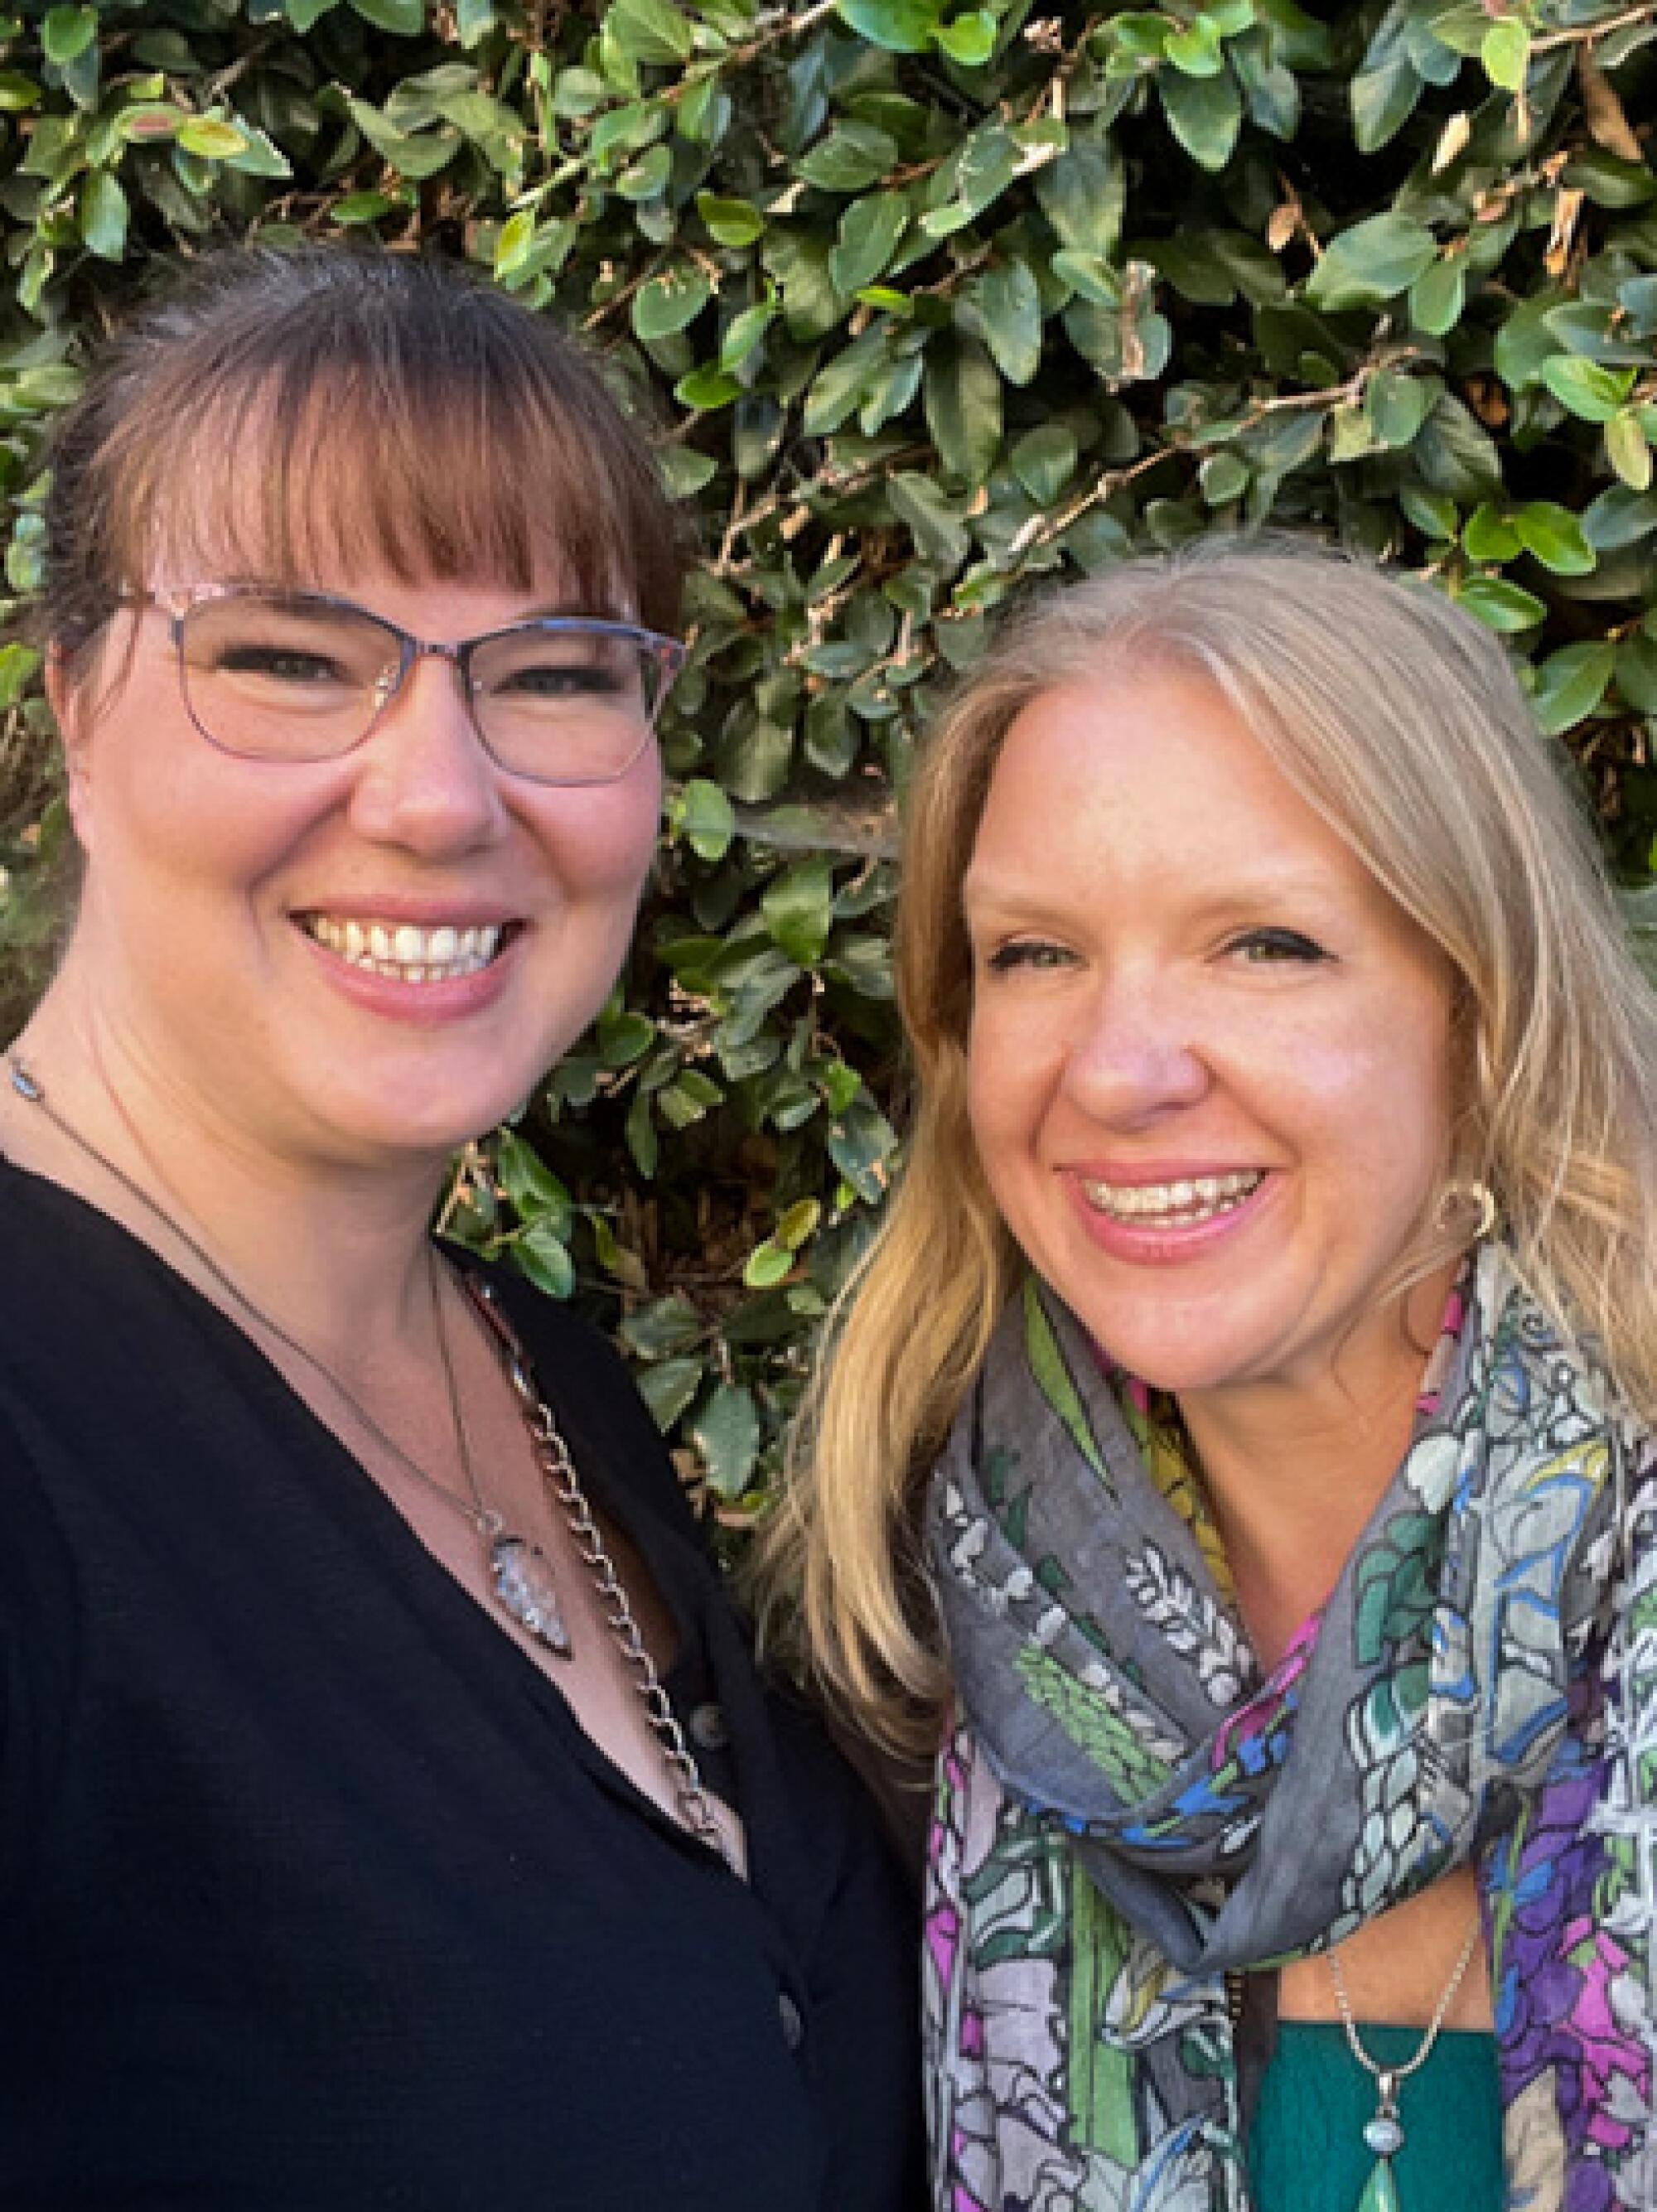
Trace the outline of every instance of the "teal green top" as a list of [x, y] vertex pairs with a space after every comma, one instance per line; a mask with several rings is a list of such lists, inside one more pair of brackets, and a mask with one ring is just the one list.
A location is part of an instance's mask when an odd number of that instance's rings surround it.
[[[1501, 2112], [1494, 2038], [1487, 2033], [1443, 2031], [1423, 2068], [1400, 2085], [1398, 2102], [1405, 2142], [1392, 2163], [1393, 2197], [1382, 2182], [1369, 2189], [1378, 2160], [1363, 2140], [1363, 2129], [1376, 2113], [1376, 2084], [1356, 2063], [1338, 2025], [1280, 2022], [1276, 2052], [1264, 2076], [1248, 2147], [1249, 2187], [1255, 2212], [1502, 2212], [1503, 2196]], [[1366, 2049], [1381, 2065], [1405, 2063], [1419, 2046], [1419, 2030], [1365, 2026], [1360, 2031]]]

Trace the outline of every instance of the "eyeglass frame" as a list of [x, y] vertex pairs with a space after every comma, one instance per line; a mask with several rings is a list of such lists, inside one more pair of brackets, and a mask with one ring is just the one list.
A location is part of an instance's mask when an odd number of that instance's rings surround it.
[[[393, 680], [375, 684], [379, 700], [361, 735], [338, 750], [302, 757], [240, 752], [207, 728], [191, 700], [184, 651], [184, 624], [198, 607], [234, 599], [281, 598], [280, 591], [258, 584], [214, 584], [172, 595], [143, 592], [119, 594], [116, 605], [136, 610], [155, 610], [167, 616], [182, 702], [196, 732], [218, 752], [254, 765], [312, 766], [348, 758], [369, 740], [421, 659], [431, 656], [450, 663], [472, 732], [487, 758], [502, 773], [536, 785], [567, 788], [600, 788], [621, 780], [643, 755], [656, 732], [662, 708], [689, 654], [684, 642], [641, 625], [606, 617], [583, 616], [531, 617], [452, 642], [427, 640], [343, 595], [304, 591], [288, 595], [291, 603], [361, 617], [390, 635], [398, 643], [398, 659]], [[479, 722], [469, 663], [476, 649], [502, 638], [531, 630], [601, 636], [630, 641], [652, 653], [662, 672], [661, 684], [634, 750], [620, 767], [603, 777], [568, 778], [540, 775], [511, 767], [498, 757]]]

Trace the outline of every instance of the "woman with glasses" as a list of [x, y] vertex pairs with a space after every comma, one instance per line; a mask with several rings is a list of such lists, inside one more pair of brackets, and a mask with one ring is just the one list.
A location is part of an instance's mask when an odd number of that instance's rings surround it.
[[428, 262], [319, 251], [223, 257], [137, 319], [98, 362], [55, 438], [42, 629], [83, 875], [64, 953], [0, 1085], [0, 2206], [623, 2212], [902, 2212], [916, 2175], [910, 1952], [901, 1892], [864, 1802], [807, 1717], [757, 1679], [647, 1416], [607, 1346], [568, 1314], [428, 1234], [452, 1152], [512, 1114], [604, 1002], [623, 958], [659, 818], [658, 714], [677, 665], [678, 550], [646, 453], [596, 378], [543, 319]]
[[907, 1178], [846, 1310], [816, 1408], [803, 1522], [809, 1612], [824, 1674], [875, 1725], [938, 1753], [925, 1966], [929, 2094], [938, 2211], [1644, 2212], [1657, 2198], [1657, 1010], [1624, 941], [1589, 837], [1497, 641], [1439, 592], [1330, 554], [1230, 543], [1120, 568], [1026, 611], [967, 679], [918, 767], [909, 810], [895, 969], [920, 1077]]

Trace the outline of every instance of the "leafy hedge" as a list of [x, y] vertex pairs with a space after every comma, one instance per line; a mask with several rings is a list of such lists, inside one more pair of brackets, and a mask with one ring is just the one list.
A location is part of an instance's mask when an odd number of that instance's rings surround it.
[[[1647, 717], [1657, 716], [1657, 192], [1648, 118], [1657, 111], [1657, 5], [1564, 0], [1392, 0], [1316, 20], [1290, 0], [1170, 0], [1159, 10], [859, 0], [760, 9], [747, 1], [114, 0], [0, 21], [0, 240], [12, 277], [0, 356], [0, 488], [9, 502], [9, 590], [27, 595], [39, 560], [35, 432], [73, 388], [77, 346], [153, 257], [229, 233], [362, 234], [464, 253], [587, 333], [656, 412], [668, 477], [696, 519], [705, 556], [691, 599], [695, 657], [670, 725], [667, 850], [628, 984], [519, 1133], [467, 1164], [454, 1218], [552, 1288], [607, 1297], [653, 1406], [734, 1522], [757, 1504], [810, 1331], [889, 1179], [896, 1054], [884, 938], [895, 792], [930, 705], [1002, 604], [1028, 584], [1210, 531], [1310, 526], [1428, 572], [1516, 646], [1545, 724], [1576, 749], [1629, 882], [1650, 874], [1657, 798]], [[16, 789], [0, 828], [0, 940], [16, 1007], [41, 955], [63, 825], [32, 750], [41, 722], [31, 654], [0, 648]]]

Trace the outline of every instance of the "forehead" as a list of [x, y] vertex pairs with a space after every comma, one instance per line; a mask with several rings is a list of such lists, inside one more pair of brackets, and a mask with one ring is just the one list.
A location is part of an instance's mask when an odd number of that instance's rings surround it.
[[966, 872], [962, 897], [969, 909], [1008, 896], [1144, 911], [1190, 905], [1252, 887], [1316, 891], [1405, 919], [1350, 842], [1290, 781], [1239, 712], [1211, 681], [1181, 671], [1156, 670], [1102, 673], [1094, 681], [1057, 686], [1036, 698], [1012, 721], [993, 768]]
[[129, 588], [251, 580], [352, 592], [356, 580], [379, 574], [410, 585], [427, 580], [490, 584], [524, 593], [546, 590], [594, 612], [632, 612], [635, 597], [622, 544], [598, 487], [568, 483], [558, 456], [524, 451], [522, 436], [504, 440], [505, 451], [481, 453], [474, 425], [464, 428], [377, 422], [358, 394], [313, 392], [294, 407], [227, 398], [179, 431], [167, 455], [140, 472], [126, 508], [120, 554]]

